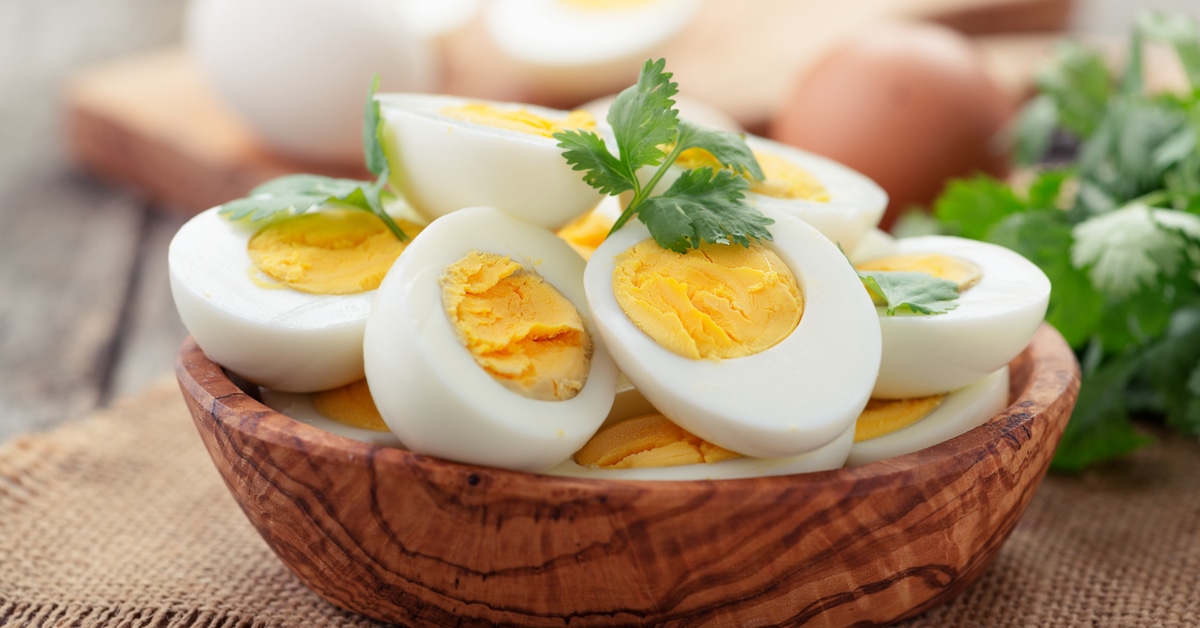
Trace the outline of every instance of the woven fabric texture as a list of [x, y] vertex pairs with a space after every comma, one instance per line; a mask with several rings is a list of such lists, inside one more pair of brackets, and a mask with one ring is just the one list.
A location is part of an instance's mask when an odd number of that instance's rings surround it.
[[[308, 591], [279, 562], [242, 515], [207, 456], [174, 382], [166, 382], [86, 419], [43, 434], [28, 435], [0, 445], [0, 626], [256, 627], [277, 626], [377, 626], [381, 624], [337, 609]], [[1051, 476], [1043, 483], [1026, 514], [985, 576], [955, 600], [903, 625], [912, 627], [975, 626], [1200, 626], [1200, 442], [1171, 436], [1121, 462], [1074, 477]]]

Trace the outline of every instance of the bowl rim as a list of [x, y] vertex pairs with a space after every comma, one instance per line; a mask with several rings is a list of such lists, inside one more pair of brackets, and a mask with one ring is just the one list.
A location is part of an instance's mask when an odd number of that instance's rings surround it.
[[[555, 476], [461, 463], [384, 445], [369, 444], [310, 426], [270, 408], [243, 389], [188, 336], [180, 347], [175, 368], [180, 387], [214, 419], [214, 428], [239, 432], [251, 439], [299, 452], [313, 459], [372, 465], [377, 472], [389, 468], [406, 468], [426, 476], [474, 485], [485, 475], [495, 486], [532, 495], [569, 494], [570, 499], [610, 497], [662, 490], [700, 496], [716, 491], [751, 496], [760, 488], [790, 482], [797, 486], [838, 484], [847, 496], [870, 490], [869, 486], [918, 473], [936, 472], [935, 467], [960, 470], [996, 453], [999, 448], [1020, 449], [1033, 435], [1033, 422], [1040, 417], [1057, 418], [1058, 424], [1050, 426], [1056, 447], [1079, 391], [1080, 369], [1072, 349], [1052, 326], [1042, 323], [1027, 346], [1010, 364], [1010, 405], [984, 423], [952, 439], [918, 451], [858, 466], [789, 475], [728, 479], [672, 480], [601, 479]], [[1051, 412], [1065, 404], [1067, 411]]]

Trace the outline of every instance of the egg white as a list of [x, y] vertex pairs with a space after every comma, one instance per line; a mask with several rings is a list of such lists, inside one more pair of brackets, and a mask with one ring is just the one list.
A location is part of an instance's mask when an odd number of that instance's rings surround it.
[[852, 264], [882, 257], [896, 255], [898, 251], [897, 239], [887, 232], [876, 228], [872, 228], [866, 232], [854, 249], [846, 251]]
[[[462, 462], [529, 471], [544, 471], [577, 451], [603, 422], [613, 404], [618, 371], [595, 330], [596, 323], [589, 311], [582, 285], [583, 259], [554, 234], [489, 207], [466, 208], [435, 220], [407, 249], [381, 283], [365, 330], [364, 351], [367, 381], [376, 405], [390, 428], [411, 450]], [[473, 250], [505, 255], [538, 273], [576, 306], [594, 341], [589, 376], [582, 390], [573, 398], [559, 402], [529, 399], [504, 387], [479, 366], [460, 341], [444, 310], [439, 280], [446, 268]]]
[[598, 248], [586, 267], [584, 283], [599, 333], [622, 371], [659, 412], [696, 436], [735, 452], [762, 458], [790, 457], [818, 449], [844, 433], [867, 403], [880, 360], [880, 337], [874, 307], [852, 267], [834, 244], [798, 217], [768, 209], [763, 213], [777, 222], [769, 227], [775, 241], [766, 244], [790, 267], [804, 296], [804, 311], [798, 326], [788, 337], [767, 350], [745, 357], [722, 360], [689, 360], [661, 346], [632, 323], [617, 302], [611, 283], [617, 255], [650, 236], [642, 222], [632, 221], [611, 236]]
[[392, 432], [383, 432], [356, 427], [332, 420], [320, 413], [316, 408], [310, 393], [288, 393], [260, 387], [260, 398], [264, 405], [299, 422], [351, 439], [377, 445], [404, 448], [401, 442]]
[[663, 46], [690, 23], [700, 5], [699, 0], [655, 0], [634, 6], [591, 9], [572, 6], [559, 0], [492, 0], [484, 10], [484, 23], [487, 34], [497, 47], [512, 63], [514, 73], [528, 89], [560, 99], [574, 98], [576, 102], [622, 88], [636, 81], [640, 66], [648, 58], [662, 56]]
[[192, 218], [179, 229], [168, 248], [168, 268], [171, 292], [182, 322], [209, 358], [250, 381], [281, 391], [300, 392], [323, 390], [343, 385], [363, 377], [362, 338], [374, 291], [345, 295], [310, 294], [284, 287], [264, 288], [250, 278], [259, 274], [247, 252], [248, 241], [261, 226], [227, 220], [214, 207]]
[[564, 119], [568, 112], [516, 103], [504, 103], [443, 95], [413, 94], [378, 94], [384, 125], [384, 147], [391, 165], [392, 183], [420, 213], [430, 220], [470, 206], [491, 206], [529, 222], [547, 228], [558, 228], [595, 206], [602, 199], [564, 159], [554, 139], [446, 117], [439, 112], [444, 108], [483, 101], [501, 110], [524, 109], [550, 119]]
[[890, 317], [883, 306], [877, 308], [883, 342], [882, 359], [873, 397], [884, 399], [911, 398], [943, 393], [964, 387], [1003, 367], [1023, 350], [1044, 318], [1050, 293], [1050, 282], [1040, 269], [1017, 253], [998, 245], [948, 236], [923, 236], [896, 240], [897, 254], [938, 253], [972, 262], [982, 269], [982, 277], [978, 283], [961, 294], [956, 309], [938, 315], [916, 315], [903, 310]]
[[1007, 407], [1009, 395], [1009, 372], [1006, 366], [959, 390], [951, 393], [926, 417], [900, 430], [875, 438], [855, 443], [850, 449], [846, 465], [856, 466], [917, 451], [948, 440], [981, 425]]
[[786, 475], [835, 469], [844, 466], [853, 443], [854, 429], [852, 425], [833, 441], [811, 452], [794, 456], [779, 458], [760, 458], [744, 457], [708, 464], [699, 464], [621, 469], [604, 469], [581, 466], [570, 458], [546, 472], [546, 474], [571, 477], [614, 480], [700, 480], [731, 479]]

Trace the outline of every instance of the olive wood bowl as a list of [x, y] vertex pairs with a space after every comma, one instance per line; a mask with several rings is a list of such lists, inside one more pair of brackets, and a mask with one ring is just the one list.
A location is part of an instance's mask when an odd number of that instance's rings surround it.
[[230, 491], [269, 546], [306, 586], [336, 606], [378, 619], [410, 625], [480, 625], [777, 624], [822, 626], [887, 623], [914, 616], [955, 596], [982, 575], [1025, 510], [1046, 471], [1077, 396], [1080, 370], [1072, 352], [1055, 329], [1043, 324], [1026, 350], [1011, 363], [1010, 406], [985, 424], [938, 446], [863, 466], [800, 475], [717, 481], [632, 481], [571, 479], [474, 466], [350, 440], [300, 423], [270, 409], [244, 391], [188, 338], [176, 360], [176, 376], [202, 439]]

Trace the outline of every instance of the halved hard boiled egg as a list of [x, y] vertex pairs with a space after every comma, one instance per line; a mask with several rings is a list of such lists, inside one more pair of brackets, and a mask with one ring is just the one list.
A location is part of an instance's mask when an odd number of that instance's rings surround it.
[[492, 0], [485, 9], [484, 20], [487, 33], [498, 49], [514, 62], [519, 79], [531, 90], [552, 98], [577, 102], [614, 91], [629, 84], [645, 59], [660, 56], [663, 46], [690, 22], [700, 4], [698, 0]]
[[[858, 433], [847, 460], [848, 466], [856, 466], [917, 451], [953, 438], [982, 424], [1008, 406], [1009, 388], [1009, 372], [1006, 366], [975, 382], [951, 393], [906, 400], [872, 400], [858, 422]], [[919, 409], [918, 414], [913, 414], [912, 409]]]
[[312, 393], [286, 393], [260, 386], [259, 393], [263, 404], [297, 421], [340, 436], [372, 444], [402, 448], [402, 442], [391, 432], [373, 404], [365, 380], [361, 379], [334, 389]]
[[[356, 209], [324, 209], [264, 224], [226, 220], [215, 207], [192, 218], [175, 234], [168, 251], [169, 280], [174, 301], [184, 326], [209, 357], [226, 368], [255, 383], [281, 391], [304, 392], [333, 388], [363, 377], [362, 338], [374, 290], [405, 247], [374, 214]], [[410, 238], [419, 232], [419, 226], [398, 220]]]
[[920, 315], [901, 310], [889, 317], [883, 305], [877, 308], [883, 341], [882, 360], [872, 397], [887, 399], [900, 399], [945, 393], [967, 386], [1005, 366], [1025, 348], [1044, 317], [1050, 293], [1050, 282], [1041, 270], [1019, 254], [998, 245], [948, 236], [923, 236], [896, 240], [897, 254], [856, 263], [859, 270], [924, 272], [959, 283], [958, 307], [944, 314]]
[[562, 461], [579, 449], [606, 418], [615, 397], [617, 370], [599, 337], [582, 288], [583, 259], [551, 232], [489, 207], [474, 207], [447, 214], [429, 225], [395, 264], [379, 288], [367, 325], [364, 343], [366, 375], [374, 401], [391, 430], [413, 451], [462, 462], [540, 472]]
[[880, 337], [873, 306], [850, 264], [834, 244], [795, 215], [768, 209], [763, 213], [776, 221], [770, 228], [775, 240], [747, 248], [736, 245], [707, 245], [683, 255], [657, 247], [643, 224], [631, 221], [601, 244], [588, 263], [584, 281], [597, 328], [621, 370], [658, 411], [684, 429], [706, 441], [744, 455], [769, 458], [795, 456], [819, 449], [846, 432], [867, 402], [878, 369]]
[[453, 96], [416, 94], [378, 94], [384, 125], [384, 149], [391, 166], [391, 182], [417, 211], [433, 219], [470, 206], [491, 206], [538, 226], [557, 229], [595, 206], [602, 199], [563, 158], [552, 133], [569, 129], [596, 130], [595, 120], [585, 112], [568, 112], [515, 103], [473, 100]]
[[854, 428], [847, 429], [832, 442], [808, 453], [782, 458], [756, 458], [743, 456], [703, 441], [674, 424], [660, 414], [649, 414], [606, 425], [575, 455], [545, 473], [552, 475], [602, 479], [667, 480], [728, 479], [780, 475], [835, 469], [844, 465], [853, 442]]

